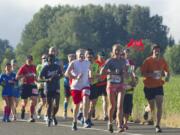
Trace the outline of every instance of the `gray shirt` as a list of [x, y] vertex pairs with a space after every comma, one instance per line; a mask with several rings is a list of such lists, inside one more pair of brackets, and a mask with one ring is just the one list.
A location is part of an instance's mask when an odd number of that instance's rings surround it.
[[123, 82], [123, 72], [125, 71], [126, 67], [126, 60], [121, 58], [117, 59], [118, 58], [111, 58], [107, 60], [104, 66], [104, 69], [108, 71], [109, 73], [107, 76], [107, 81], [114, 84], [118, 84]]

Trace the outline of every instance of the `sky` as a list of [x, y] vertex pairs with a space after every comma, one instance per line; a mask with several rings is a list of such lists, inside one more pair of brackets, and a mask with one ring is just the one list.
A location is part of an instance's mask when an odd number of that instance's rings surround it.
[[174, 37], [176, 42], [180, 42], [180, 26], [179, 28], [180, 22], [180, 7], [179, 9], [180, 4], [180, 0], [0, 0], [0, 38], [9, 40], [11, 45], [14, 47], [20, 42], [21, 34], [24, 29], [26, 24], [30, 21], [35, 13], [39, 11], [39, 9], [43, 7], [47, 4], [51, 6], [56, 6], [60, 4], [63, 5], [67, 4], [75, 6], [79, 6], [89, 4], [97, 4], [104, 5], [105, 3], [118, 4], [126, 4], [133, 5], [137, 4], [142, 6], [146, 6], [150, 7], [151, 15], [153, 15], [157, 14], [161, 16], [163, 16], [163, 24], [168, 26], [170, 29], [170, 34]]

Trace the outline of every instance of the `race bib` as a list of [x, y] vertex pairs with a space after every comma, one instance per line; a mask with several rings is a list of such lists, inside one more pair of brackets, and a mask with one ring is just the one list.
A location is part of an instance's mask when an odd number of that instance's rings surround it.
[[154, 79], [158, 79], [157, 80], [161, 78], [162, 72], [159, 70], [155, 70], [154, 73], [155, 74]]
[[38, 90], [35, 88], [32, 89], [32, 94], [38, 94]]
[[83, 95], [88, 95], [89, 97], [90, 93], [90, 90], [88, 89], [84, 89], [83, 91]]
[[110, 82], [113, 83], [121, 83], [122, 79], [121, 80], [121, 76], [117, 75], [111, 75], [109, 79]]

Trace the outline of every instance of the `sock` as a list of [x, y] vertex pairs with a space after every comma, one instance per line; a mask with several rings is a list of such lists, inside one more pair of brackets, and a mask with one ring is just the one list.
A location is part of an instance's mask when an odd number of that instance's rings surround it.
[[7, 118], [9, 118], [11, 112], [11, 108], [9, 107], [7, 107]]
[[30, 107], [31, 117], [33, 117], [34, 112], [35, 108], [34, 105], [31, 105]]
[[4, 119], [8, 118], [7, 117], [8, 111], [8, 107], [6, 106], [4, 106]]
[[64, 102], [64, 111], [67, 112], [68, 104], [68, 102]]

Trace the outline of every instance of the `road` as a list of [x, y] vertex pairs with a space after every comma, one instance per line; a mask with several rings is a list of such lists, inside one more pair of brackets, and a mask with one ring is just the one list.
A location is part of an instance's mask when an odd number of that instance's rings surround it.
[[[95, 124], [92, 128], [86, 129], [81, 127], [83, 126], [79, 125], [78, 126], [78, 130], [76, 131], [72, 131], [71, 129], [71, 125], [72, 119], [70, 118], [66, 120], [61, 119], [63, 118], [58, 118], [58, 124], [57, 126], [47, 127], [45, 123], [41, 120], [39, 120], [34, 123], [30, 123], [24, 120], [18, 120], [15, 122], [6, 123], [0, 122], [0, 135], [101, 135], [110, 134], [112, 135], [117, 133], [114, 133], [112, 134], [107, 131], [107, 123], [103, 121], [94, 121], [94, 125]], [[133, 123], [129, 123], [129, 130], [126, 130], [128, 131], [122, 133], [118, 133], [119, 134], [126, 135], [156, 135], [155, 130], [153, 126], [144, 125]], [[180, 129], [176, 128], [164, 128], [163, 126], [163, 133], [160, 133], [160, 135], [172, 135], [170, 134], [176, 135], [180, 135]]]

